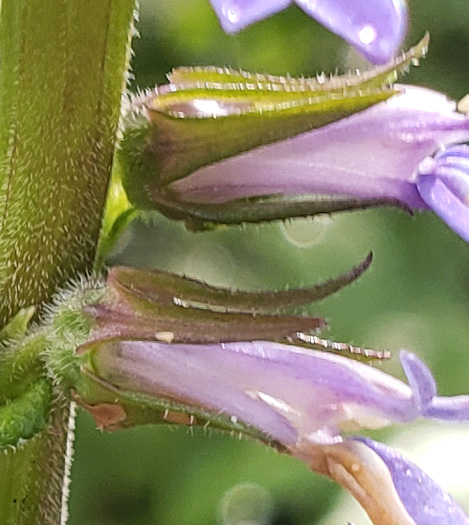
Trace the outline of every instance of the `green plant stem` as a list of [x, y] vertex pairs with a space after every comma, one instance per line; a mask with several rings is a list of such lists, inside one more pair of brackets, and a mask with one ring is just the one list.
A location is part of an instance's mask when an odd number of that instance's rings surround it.
[[[0, 324], [5, 324], [21, 307], [41, 304], [70, 279], [90, 269], [94, 259], [113, 156], [133, 22], [134, 0], [1, 0], [0, 20]], [[62, 491], [69, 461], [66, 453], [70, 420], [70, 402], [56, 391], [50, 427], [15, 451], [0, 455], [0, 524], [7, 525], [59, 524], [63, 519]]]

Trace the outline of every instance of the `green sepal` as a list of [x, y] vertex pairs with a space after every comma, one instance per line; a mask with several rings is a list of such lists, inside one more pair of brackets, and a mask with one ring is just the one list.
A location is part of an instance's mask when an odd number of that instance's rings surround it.
[[180, 200], [172, 191], [163, 191], [153, 195], [153, 201], [155, 205], [162, 214], [171, 219], [184, 221], [186, 228], [191, 231], [197, 232], [216, 229], [222, 226], [231, 225], [239, 225], [247, 223], [259, 223], [271, 221], [311, 217], [321, 214], [328, 214], [341, 211], [353, 211], [386, 206], [393, 206], [401, 209], [410, 214], [413, 212], [400, 202], [394, 199], [370, 199], [331, 195], [326, 196], [316, 195], [277, 195], [239, 199], [221, 203], [199, 203]]
[[[165, 186], [192, 173], [202, 167], [260, 146], [289, 138], [310, 130], [321, 127], [363, 110], [392, 96], [398, 91], [387, 89], [347, 94], [330, 98], [326, 95], [279, 104], [270, 110], [251, 111], [218, 118], [179, 117], [167, 110], [161, 111], [146, 106], [148, 119], [141, 114], [134, 115], [128, 120], [119, 152], [119, 156], [123, 169], [123, 185], [132, 204], [143, 209], [159, 208], [154, 199]], [[229, 101], [229, 94], [216, 92], [217, 101], [224, 97]], [[202, 93], [192, 95], [200, 98]]]
[[47, 340], [44, 333], [40, 330], [35, 333], [27, 336], [23, 339], [6, 344], [2, 349], [0, 356], [0, 403], [4, 403], [8, 399], [14, 398], [20, 395], [34, 382], [44, 376], [44, 365], [41, 357], [47, 346]]
[[167, 342], [196, 343], [203, 344], [243, 340], [265, 339], [282, 341], [300, 331], [310, 333], [326, 327], [323, 319], [317, 317], [303, 316], [214, 311], [201, 308], [186, 308], [178, 305], [166, 306], [147, 299], [138, 297], [122, 287], [114, 286], [113, 293], [109, 293], [109, 299], [100, 304], [87, 307], [84, 311], [95, 320], [96, 327], [92, 333], [93, 338], [105, 338], [113, 335], [126, 339], [151, 339]]
[[19, 395], [36, 380], [42, 376], [43, 366], [39, 356], [45, 347], [43, 334], [26, 335], [31, 320], [35, 312], [35, 307], [31, 306], [20, 310], [0, 332], [0, 404]]
[[110, 277], [111, 283], [115, 283], [137, 295], [151, 301], [167, 306], [179, 305], [185, 308], [194, 308], [224, 311], [232, 311], [258, 313], [263, 311], [272, 312], [294, 307], [320, 300], [338, 291], [360, 277], [369, 267], [372, 261], [372, 255], [370, 252], [363, 261], [346, 273], [318, 284], [309, 287], [276, 291], [245, 291], [211, 286], [201, 281], [159, 270], [142, 270], [126, 267], [116, 267], [112, 268]]
[[326, 77], [324, 73], [313, 78], [298, 78], [286, 77], [264, 74], [257, 74], [225, 67], [202, 66], [190, 67], [179, 67], [175, 69], [167, 76], [170, 83], [179, 86], [189, 86], [194, 83], [252, 84], [271, 91], [276, 90], [280, 92], [305, 92], [309, 91], [320, 92], [348, 89], [371, 87], [378, 87], [388, 84], [392, 84], [397, 78], [400, 73], [404, 73], [410, 65], [416, 65], [415, 61], [424, 56], [427, 52], [430, 39], [428, 31], [419, 43], [395, 61], [389, 63], [364, 72], [356, 71], [341, 76], [329, 78], [326, 82]]

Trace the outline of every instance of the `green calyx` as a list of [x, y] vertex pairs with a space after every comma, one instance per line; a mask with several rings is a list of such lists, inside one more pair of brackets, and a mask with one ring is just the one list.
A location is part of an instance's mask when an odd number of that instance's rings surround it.
[[241, 340], [250, 340], [263, 339], [287, 342], [294, 340], [298, 342], [298, 333], [313, 333], [325, 327], [324, 320], [317, 317], [293, 315], [284, 311], [288, 309], [323, 299], [359, 278], [370, 265], [372, 258], [370, 253], [364, 261], [343, 275], [307, 288], [267, 292], [255, 291], [242, 291], [213, 287], [202, 282], [160, 271], [148, 271], [125, 267], [114, 267], [109, 272], [106, 291], [99, 302], [84, 307], [84, 311], [89, 315], [93, 323], [91, 341], [111, 338], [124, 339], [153, 340], [171, 343], [189, 343], [200, 344], [217, 343]]

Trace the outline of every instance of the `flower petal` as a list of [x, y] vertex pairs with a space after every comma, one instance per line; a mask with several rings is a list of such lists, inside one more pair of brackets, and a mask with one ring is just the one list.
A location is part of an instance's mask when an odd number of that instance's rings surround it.
[[400, 351], [400, 357], [401, 363], [413, 393], [413, 398], [416, 409], [421, 416], [436, 419], [450, 421], [469, 421], [469, 396], [461, 396], [441, 397], [437, 396], [437, 387], [436, 382], [431, 372], [428, 368], [416, 355], [406, 351]]
[[418, 416], [410, 388], [404, 383], [374, 368], [338, 355], [265, 341], [230, 343], [216, 345], [168, 344], [150, 341], [109, 341], [103, 340], [82, 346], [81, 351], [92, 352], [93, 374], [121, 389], [133, 391], [154, 397], [166, 397], [184, 404], [202, 408], [216, 414], [221, 413], [232, 416], [257, 429], [286, 446], [292, 446], [299, 441], [314, 441], [325, 436], [335, 439], [340, 429], [355, 430], [360, 427], [380, 428], [394, 421], [409, 421]]
[[230, 33], [234, 33], [243, 29], [247, 26], [253, 23], [268, 17], [286, 8], [292, 2], [289, 0], [210, 0], [212, 6], [216, 13], [225, 32]]
[[422, 198], [431, 209], [465, 240], [469, 243], [469, 146], [456, 146], [442, 151], [432, 159], [426, 159], [421, 163], [416, 181], [417, 188]]
[[423, 415], [426, 417], [440, 420], [453, 421], [457, 421], [461, 422], [465, 421], [469, 421], [469, 400], [468, 396], [454, 396], [450, 397], [435, 397], [428, 408], [427, 407]]
[[134, 391], [157, 398], [165, 397], [215, 413], [221, 413], [235, 417], [287, 446], [304, 441], [315, 441], [318, 435], [338, 436], [340, 431], [361, 428], [380, 428], [394, 422], [408, 422], [420, 416], [445, 420], [469, 421], [469, 396], [437, 397], [435, 381], [426, 366], [413, 354], [402, 352], [400, 357], [411, 386], [375, 368], [342, 356], [268, 341], [238, 342], [215, 344], [199, 344], [167, 343], [149, 340], [126, 340], [121, 338], [96, 340], [81, 346], [79, 352], [92, 355], [93, 374], [121, 389]]
[[384, 445], [365, 438], [353, 438], [356, 442], [363, 443], [379, 456], [386, 466], [391, 476], [394, 487], [407, 513], [416, 525], [469, 525], [469, 520], [460, 507], [451, 497], [451, 496], [417, 466], [397, 452]]
[[404, 0], [349, 0], [296, 0], [297, 4], [308, 14], [339, 35], [363, 53], [370, 61], [378, 63], [385, 63], [393, 57], [398, 49], [405, 35], [407, 24], [407, 9]]
[[432, 154], [443, 145], [469, 140], [469, 118], [455, 111], [455, 104], [439, 93], [415, 86], [402, 86], [402, 93], [357, 114], [325, 126], [276, 143], [264, 146], [200, 169], [184, 179], [175, 182], [171, 186], [181, 200], [196, 202], [224, 202], [241, 198], [274, 194], [292, 195], [307, 194], [334, 195], [346, 195], [362, 198], [395, 199], [412, 208], [427, 208], [415, 186], [415, 173], [422, 159]]
[[425, 409], [429, 406], [435, 397], [437, 392], [436, 383], [430, 371], [423, 362], [418, 359], [416, 355], [406, 351], [400, 351], [400, 357], [401, 363], [413, 393], [413, 397], [415, 401], [416, 407], [419, 413], [423, 413]]
[[453, 192], [465, 203], [469, 206], [469, 146], [465, 145], [458, 145], [440, 151], [435, 157], [438, 167], [438, 175]]
[[417, 186], [421, 196], [430, 208], [457, 233], [467, 242], [469, 242], [469, 208], [458, 199], [445, 184], [442, 180], [434, 176], [428, 175], [423, 177], [419, 177], [417, 181]]

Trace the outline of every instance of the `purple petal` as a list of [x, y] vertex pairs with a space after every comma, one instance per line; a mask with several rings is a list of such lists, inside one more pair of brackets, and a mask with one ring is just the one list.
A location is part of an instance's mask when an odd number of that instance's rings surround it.
[[400, 351], [400, 357], [401, 363], [413, 393], [413, 398], [416, 409], [421, 416], [436, 419], [450, 421], [469, 421], [469, 396], [438, 397], [436, 382], [431, 372], [428, 368], [416, 355], [406, 351]]
[[455, 111], [455, 104], [439, 93], [415, 86], [405, 86], [401, 94], [362, 112], [334, 123], [293, 138], [262, 147], [201, 169], [171, 186], [182, 200], [197, 202], [224, 202], [239, 198], [273, 194], [295, 195], [302, 194], [344, 195], [362, 198], [395, 199], [412, 208], [427, 208], [415, 186], [415, 174], [422, 159], [433, 154], [440, 146], [469, 140], [469, 118]]
[[436, 155], [434, 159], [425, 159], [419, 167], [419, 171], [416, 182], [417, 187], [422, 198], [431, 209], [465, 240], [469, 243], [469, 147], [463, 145], [448, 148]]
[[[116, 388], [133, 391], [159, 398], [164, 397], [214, 413], [233, 417], [250, 425], [286, 446], [291, 447], [298, 443], [339, 439], [339, 432], [367, 428], [380, 428], [394, 422], [408, 422], [420, 416], [461, 421], [469, 419], [469, 396], [441, 398], [435, 396], [436, 388], [430, 372], [416, 356], [403, 351], [401, 358], [411, 386], [375, 368], [342, 356], [278, 343], [262, 341], [215, 344], [170, 344], [153, 341], [103, 340], [91, 344], [93, 372]], [[88, 350], [85, 344], [80, 351]]]
[[458, 234], [467, 242], [469, 242], [469, 207], [461, 201], [441, 179], [436, 176], [430, 175], [425, 175], [417, 177], [417, 187], [422, 198], [431, 209]]
[[437, 391], [436, 383], [431, 372], [421, 360], [414, 354], [404, 351], [400, 351], [400, 357], [401, 363], [413, 393], [413, 397], [415, 401], [417, 410], [421, 413], [423, 413], [433, 400], [435, 398]]
[[433, 162], [425, 160], [419, 168], [419, 173], [422, 175], [428, 174], [433, 175], [437, 175], [458, 198], [469, 206], [469, 146], [465, 145], [459, 145], [444, 149], [436, 154]]
[[322, 439], [326, 436], [337, 436], [340, 429], [356, 429], [361, 426], [375, 428], [385, 426], [391, 421], [409, 421], [418, 416], [409, 387], [397, 379], [369, 366], [341, 356], [265, 341], [211, 345], [170, 344], [145, 341], [103, 341], [98, 344], [93, 363], [100, 378], [120, 388], [158, 397], [166, 397], [213, 412], [235, 417], [289, 447], [298, 441]]
[[391, 476], [393, 484], [403, 506], [416, 525], [469, 525], [469, 520], [457, 503], [434, 481], [418, 467], [397, 452], [381, 444], [366, 438], [354, 438], [354, 440], [363, 443], [378, 455], [385, 464]]
[[371, 62], [384, 63], [390, 60], [396, 53], [405, 35], [407, 23], [407, 10], [405, 0], [296, 0], [297, 4], [307, 13], [328, 28], [339, 35], [363, 53]]
[[457, 196], [448, 188], [442, 180], [435, 176], [428, 175], [417, 178], [417, 187], [422, 198], [431, 209], [457, 233], [467, 242], [469, 242], [469, 210], [468, 206], [461, 202]]
[[289, 0], [210, 0], [212, 6], [216, 13], [225, 32], [230, 33], [234, 33], [243, 29], [247, 26], [253, 23], [268, 17], [286, 8], [292, 2]]
[[454, 396], [450, 397], [436, 397], [425, 411], [423, 415], [426, 417], [440, 420], [462, 422], [469, 421], [469, 400], [468, 396]]

